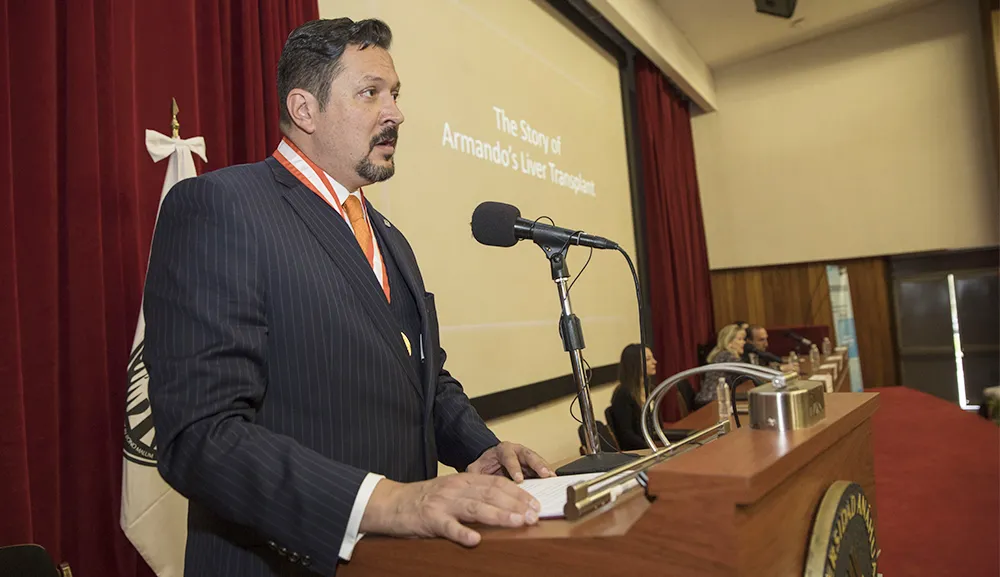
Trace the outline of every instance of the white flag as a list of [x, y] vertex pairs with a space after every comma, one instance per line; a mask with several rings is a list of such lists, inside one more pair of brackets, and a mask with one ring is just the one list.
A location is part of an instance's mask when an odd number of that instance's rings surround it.
[[[187, 519], [188, 505], [186, 499], [168, 486], [156, 469], [156, 442], [148, 394], [148, 377], [143, 358], [144, 332], [145, 326], [144, 315], [141, 308], [128, 365], [128, 385], [124, 433], [123, 479], [120, 523], [124, 532], [147, 563], [159, 577], [182, 577], [187, 533]], [[171, 187], [179, 181], [197, 175], [192, 152], [206, 161], [204, 138], [177, 139], [146, 129], [146, 146], [154, 162], [169, 158], [166, 175], [160, 197], [160, 206]]]

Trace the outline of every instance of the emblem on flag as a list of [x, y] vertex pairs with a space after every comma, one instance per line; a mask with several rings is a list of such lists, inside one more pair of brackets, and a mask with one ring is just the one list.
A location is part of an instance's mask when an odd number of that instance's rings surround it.
[[148, 376], [143, 358], [144, 344], [141, 340], [131, 353], [128, 365], [128, 387], [126, 401], [126, 413], [124, 437], [124, 457], [134, 464], [156, 467], [155, 436], [152, 420], [152, 416], [148, 394]]

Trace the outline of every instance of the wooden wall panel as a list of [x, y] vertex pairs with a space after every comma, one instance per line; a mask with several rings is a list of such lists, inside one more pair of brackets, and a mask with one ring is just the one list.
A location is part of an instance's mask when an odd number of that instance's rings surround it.
[[[768, 326], [801, 325], [822, 325], [834, 327], [825, 263], [804, 263], [780, 266], [711, 271], [715, 326], [716, 330], [736, 319]], [[897, 362], [886, 263], [885, 258], [866, 258], [836, 263], [847, 267], [851, 290], [859, 352], [862, 363], [862, 376], [866, 387], [898, 385]]]
[[844, 262], [850, 283], [852, 306], [854, 312], [856, 332], [863, 379], [866, 387], [898, 385], [897, 358], [890, 291], [890, 282], [887, 267], [887, 262], [883, 259], [861, 259]]
[[714, 318], [716, 330], [736, 320], [745, 320], [750, 323], [752, 319], [765, 318], [764, 301], [764, 288], [762, 282], [761, 269], [735, 269], [737, 270], [715, 271], [711, 272]]
[[814, 324], [833, 326], [832, 312], [824, 264], [808, 263], [808, 264], [758, 268], [712, 271], [711, 276], [716, 330], [737, 319], [768, 326]]

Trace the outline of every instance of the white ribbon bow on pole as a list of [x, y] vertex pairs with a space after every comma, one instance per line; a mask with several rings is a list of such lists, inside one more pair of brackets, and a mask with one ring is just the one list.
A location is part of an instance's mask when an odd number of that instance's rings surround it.
[[[207, 162], [205, 139], [201, 136], [185, 139], [173, 138], [148, 128], [145, 132], [146, 136], [146, 147], [153, 161], [158, 162], [164, 158], [169, 157], [167, 172], [160, 198], [160, 204], [171, 185], [186, 178], [196, 175], [196, 171], [192, 154], [197, 154], [203, 161]], [[183, 153], [189, 151], [188, 155]]]

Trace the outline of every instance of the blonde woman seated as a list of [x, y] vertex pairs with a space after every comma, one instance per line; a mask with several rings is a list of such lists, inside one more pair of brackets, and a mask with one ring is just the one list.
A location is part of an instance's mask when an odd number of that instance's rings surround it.
[[[736, 324], [724, 326], [719, 332], [717, 343], [707, 357], [708, 364], [740, 362], [744, 350], [746, 331]], [[728, 384], [732, 384], [733, 379], [738, 375], [721, 371], [710, 371], [704, 374], [701, 388], [695, 399], [696, 406], [701, 407], [716, 399], [719, 378], [725, 378]]]

